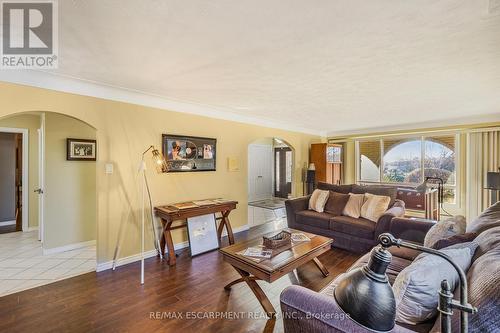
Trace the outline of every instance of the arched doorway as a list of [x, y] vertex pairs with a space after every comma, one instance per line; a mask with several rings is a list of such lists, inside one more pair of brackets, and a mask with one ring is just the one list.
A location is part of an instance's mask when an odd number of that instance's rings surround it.
[[[19, 131], [23, 132], [22, 150], [17, 152], [23, 156], [16, 172], [27, 176], [16, 179], [16, 191], [21, 193], [18, 197], [22, 198], [20, 206], [23, 213], [23, 227], [10, 233], [0, 234], [0, 251], [4, 253], [7, 246], [10, 254], [9, 260], [16, 263], [14, 268], [1, 266], [0, 270], [10, 270], [9, 282], [0, 281], [0, 296], [16, 292], [95, 270], [96, 266], [97, 201], [96, 178], [96, 163], [94, 158], [74, 160], [68, 159], [68, 138], [96, 141], [97, 130], [87, 123], [69, 116], [53, 112], [35, 111], [18, 113], [0, 118], [0, 131]], [[96, 151], [88, 148], [89, 154], [96, 156]], [[9, 185], [5, 182], [0, 182], [0, 187]], [[2, 272], [0, 280], [8, 273]]]
[[249, 205], [248, 209], [249, 213], [248, 217], [249, 225], [254, 226], [273, 221], [282, 220], [285, 216], [284, 200], [292, 196], [294, 185], [294, 172], [293, 168], [295, 156], [294, 148], [284, 140], [280, 138], [270, 137], [255, 140], [248, 145], [248, 199]]

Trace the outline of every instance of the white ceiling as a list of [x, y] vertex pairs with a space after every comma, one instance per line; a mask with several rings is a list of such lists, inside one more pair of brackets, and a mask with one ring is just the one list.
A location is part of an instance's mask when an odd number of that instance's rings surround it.
[[375, 131], [387, 128], [401, 128], [413, 123], [436, 124], [465, 121], [478, 121], [500, 117], [500, 15], [489, 11], [489, 0], [426, 0], [412, 1], [390, 0], [210, 0], [59, 0], [59, 69], [50, 72], [65, 76], [65, 84], [55, 84], [56, 78], [45, 73], [2, 71], [0, 79], [21, 82], [36, 77], [31, 83], [52, 82], [55, 89], [67, 90], [82, 84], [88, 85], [81, 93], [120, 100], [119, 95], [144, 93], [137, 103], [148, 104], [148, 99], [164, 100], [167, 107], [176, 111], [198, 113], [321, 134], [333, 135], [356, 131]]

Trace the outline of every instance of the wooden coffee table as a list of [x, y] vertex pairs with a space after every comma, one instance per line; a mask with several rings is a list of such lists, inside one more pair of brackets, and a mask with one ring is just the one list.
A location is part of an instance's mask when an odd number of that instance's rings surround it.
[[[249, 247], [253, 247], [262, 245], [262, 237], [257, 238], [232, 245], [221, 249], [224, 261], [232, 265], [241, 277], [225, 286], [225, 290], [230, 290], [233, 285], [244, 281], [250, 288], [257, 298], [269, 317], [274, 317], [276, 312], [268, 298], [255, 280], [261, 280], [271, 283], [309, 261], [313, 261], [322, 273], [324, 277], [328, 276], [329, 272], [317, 258], [317, 257], [330, 249], [333, 240], [329, 238], [297, 230], [286, 228], [285, 230], [295, 233], [305, 233], [311, 240], [307, 242], [293, 243], [292, 247], [287, 249], [277, 249], [271, 258], [257, 262], [238, 253], [245, 250]], [[275, 231], [267, 235], [274, 235], [280, 231]]]

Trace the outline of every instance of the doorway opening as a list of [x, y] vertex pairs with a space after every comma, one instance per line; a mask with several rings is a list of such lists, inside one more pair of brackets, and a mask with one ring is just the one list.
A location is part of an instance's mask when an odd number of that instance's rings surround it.
[[0, 127], [0, 223], [0, 234], [26, 230], [28, 225], [27, 202], [26, 189], [24, 188], [27, 183], [27, 168], [25, 167], [28, 163], [28, 139], [26, 130], [17, 128], [4, 128]]
[[96, 140], [96, 129], [82, 121], [65, 115], [52, 112], [23, 112], [0, 119], [0, 200], [8, 209], [0, 208], [0, 221], [10, 223], [8, 233], [0, 233], [0, 285], [0, 296], [2, 296], [96, 270], [97, 197], [96, 182], [96, 161], [67, 161], [67, 138], [74, 138]]
[[294, 181], [294, 148], [285, 141], [279, 138], [270, 137], [272, 138], [264, 138], [251, 142], [248, 147], [248, 222], [250, 226], [254, 226], [269, 222], [282, 221], [286, 214], [284, 202], [288, 198], [292, 197]]

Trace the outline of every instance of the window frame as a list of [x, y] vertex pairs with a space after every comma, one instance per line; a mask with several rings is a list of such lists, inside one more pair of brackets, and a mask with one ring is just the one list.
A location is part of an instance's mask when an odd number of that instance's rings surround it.
[[[355, 178], [357, 184], [374, 184], [390, 186], [416, 187], [417, 186], [424, 181], [425, 173], [425, 143], [426, 138], [435, 138], [447, 136], [454, 136], [455, 142], [454, 152], [455, 172], [455, 185], [450, 185], [444, 184], [443, 189], [455, 189], [455, 203], [443, 203], [444, 205], [454, 207], [456, 208], [461, 206], [461, 173], [460, 156], [461, 152], [460, 133], [455, 132], [424, 133], [426, 134], [394, 135], [375, 137], [360, 138], [355, 140]], [[419, 184], [411, 183], [404, 183], [384, 182], [383, 179], [385, 165], [384, 156], [385, 152], [384, 145], [384, 139], [390, 139], [413, 140], [421, 140], [421, 171], [421, 178]], [[369, 181], [361, 180], [360, 146], [360, 142], [368, 142], [371, 141], [379, 141], [380, 151], [379, 181]]]

